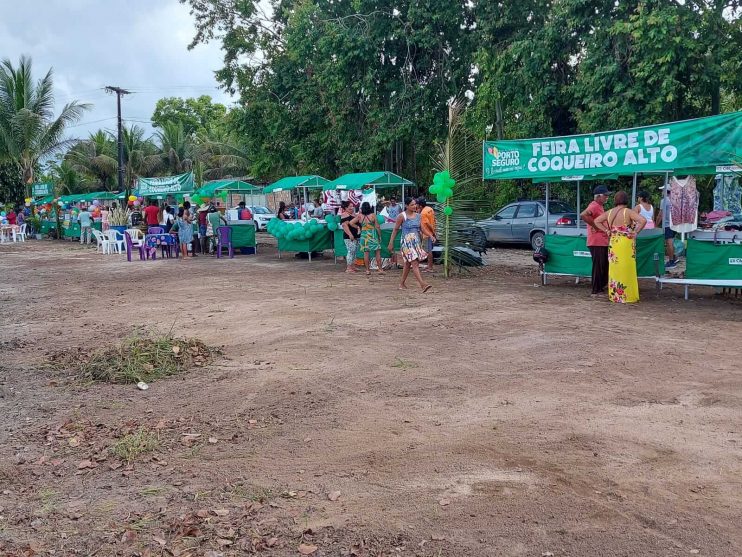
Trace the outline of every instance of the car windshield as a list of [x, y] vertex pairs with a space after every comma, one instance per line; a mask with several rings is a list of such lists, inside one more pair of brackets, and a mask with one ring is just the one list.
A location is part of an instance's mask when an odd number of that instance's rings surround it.
[[569, 206], [565, 202], [556, 201], [549, 201], [549, 213], [551, 214], [572, 213], [576, 211]]
[[256, 214], [263, 214], [263, 215], [267, 214], [271, 214], [271, 212], [268, 208], [260, 206], [255, 206], [257, 207], [251, 207], [253, 213]]

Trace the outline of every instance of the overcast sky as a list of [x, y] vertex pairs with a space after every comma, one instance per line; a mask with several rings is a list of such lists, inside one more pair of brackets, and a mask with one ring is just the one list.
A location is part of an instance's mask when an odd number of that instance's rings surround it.
[[115, 131], [116, 97], [101, 90], [106, 85], [120, 86], [133, 92], [122, 99], [123, 117], [144, 127], [151, 132], [150, 120], [156, 101], [165, 96], [193, 97], [207, 94], [228, 105], [232, 99], [217, 88], [213, 72], [221, 67], [222, 56], [218, 42], [198, 46], [190, 52], [187, 48], [194, 34], [194, 24], [187, 7], [176, 0], [0, 0], [0, 58], [9, 58], [15, 65], [22, 53], [33, 57], [34, 78], [39, 79], [49, 68], [53, 68], [57, 112], [64, 103], [74, 100], [92, 103], [93, 107], [70, 132], [74, 137], [84, 137], [100, 128]]

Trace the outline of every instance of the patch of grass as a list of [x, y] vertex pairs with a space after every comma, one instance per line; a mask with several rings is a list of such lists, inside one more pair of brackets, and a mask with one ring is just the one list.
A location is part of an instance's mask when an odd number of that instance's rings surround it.
[[136, 383], [142, 381], [149, 383], [161, 378], [171, 376], [193, 367], [201, 367], [209, 364], [217, 350], [210, 348], [198, 339], [176, 338], [169, 335], [157, 335], [133, 333], [127, 337], [117, 346], [89, 354], [83, 351], [69, 351], [65, 354], [52, 357], [52, 364], [59, 366], [70, 367], [85, 379], [95, 382], [128, 383]]
[[140, 491], [140, 495], [145, 496], [156, 496], [161, 494], [167, 491], [167, 488], [163, 486], [157, 487], [159, 486], [147, 486]]
[[418, 366], [416, 363], [397, 357], [396, 356], [394, 364], [390, 364], [392, 368], [400, 368], [404, 370], [417, 368]]
[[111, 448], [111, 452], [117, 457], [124, 461], [131, 462], [141, 455], [154, 450], [159, 446], [159, 439], [157, 434], [141, 426], [136, 432], [128, 434], [121, 438]]
[[56, 509], [57, 505], [58, 493], [54, 490], [49, 488], [46, 488], [39, 490], [38, 495], [42, 504], [41, 512], [46, 515], [51, 513]]

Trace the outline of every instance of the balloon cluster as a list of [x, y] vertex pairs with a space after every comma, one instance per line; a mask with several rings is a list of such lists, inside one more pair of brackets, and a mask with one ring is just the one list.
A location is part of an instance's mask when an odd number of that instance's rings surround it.
[[202, 199], [200, 195], [195, 194], [191, 196], [190, 197], [190, 201], [192, 205], [197, 205], [201, 204], [203, 200]]
[[337, 230], [340, 226], [340, 217], [331, 213], [330, 215], [325, 216], [325, 220], [327, 224], [329, 230], [333, 232]]
[[269, 220], [267, 227], [267, 232], [278, 239], [297, 240], [308, 240], [324, 230], [324, 226], [314, 219], [306, 223], [297, 222], [289, 223], [277, 218]]
[[[429, 188], [429, 192], [435, 195], [438, 202], [443, 204], [446, 203], [453, 194], [453, 189], [456, 183], [447, 170], [436, 173], [433, 180], [433, 184]], [[444, 209], [444, 214], [449, 217], [453, 212], [453, 208], [447, 205]]]

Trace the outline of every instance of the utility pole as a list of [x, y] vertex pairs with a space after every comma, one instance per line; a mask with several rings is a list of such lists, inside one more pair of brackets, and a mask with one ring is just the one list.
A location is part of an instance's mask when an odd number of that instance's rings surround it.
[[121, 111], [121, 96], [131, 93], [127, 90], [118, 87], [110, 86], [106, 86], [105, 90], [111, 93], [116, 93], [117, 97], [118, 136], [118, 183], [119, 191], [125, 191], [124, 207], [126, 207], [130, 193], [129, 189], [129, 185], [124, 183], [125, 172], [123, 159], [124, 159], [123, 141], [122, 130], [123, 127]]

